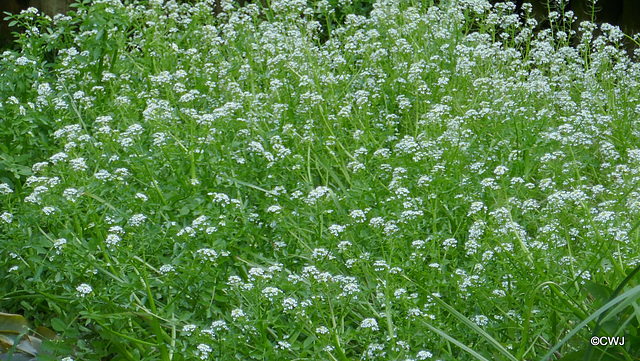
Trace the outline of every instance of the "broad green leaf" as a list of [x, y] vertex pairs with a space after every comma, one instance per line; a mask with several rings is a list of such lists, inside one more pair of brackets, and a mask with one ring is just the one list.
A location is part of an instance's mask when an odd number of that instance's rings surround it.
[[66, 330], [66, 326], [65, 323], [58, 318], [53, 318], [51, 321], [51, 326], [54, 330], [58, 332], [62, 332]]
[[613, 291], [609, 287], [593, 282], [589, 281], [585, 283], [585, 288], [590, 295], [596, 300], [602, 302], [602, 304], [608, 301]]
[[[61, 338], [55, 333], [55, 332], [50, 329], [46, 327], [40, 326], [38, 326], [35, 330], [35, 334], [36, 334], [43, 337], [42, 338], [49, 340], [56, 340]], [[55, 319], [58, 320], [60, 319]]]
[[0, 313], [0, 332], [5, 331], [13, 331], [19, 333], [27, 333], [29, 329], [29, 325], [27, 321], [22, 315], [15, 314]]

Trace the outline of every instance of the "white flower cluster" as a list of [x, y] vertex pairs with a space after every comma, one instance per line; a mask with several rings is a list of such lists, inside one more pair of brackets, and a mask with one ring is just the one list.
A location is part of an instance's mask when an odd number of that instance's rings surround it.
[[8, 184], [4, 183], [0, 183], [0, 193], [1, 195], [5, 195], [13, 193], [13, 191]]
[[373, 331], [378, 331], [379, 329], [376, 319], [372, 318], [366, 318], [361, 322], [360, 327], [364, 329], [370, 329]]
[[135, 214], [129, 219], [128, 224], [133, 227], [137, 227], [141, 225], [146, 221], [147, 217], [143, 214]]
[[84, 297], [92, 292], [94, 292], [93, 291], [92, 287], [89, 284], [83, 283], [76, 287], [76, 291], [78, 292], [77, 296], [80, 297]]

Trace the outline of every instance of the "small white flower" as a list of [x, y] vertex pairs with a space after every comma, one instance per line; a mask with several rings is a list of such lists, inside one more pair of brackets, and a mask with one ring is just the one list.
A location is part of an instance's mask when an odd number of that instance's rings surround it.
[[223, 193], [210, 193], [210, 195], [213, 195], [213, 202], [221, 204], [224, 206], [230, 204], [230, 200], [229, 196]]
[[211, 329], [215, 331], [229, 330], [229, 329], [225, 321], [223, 320], [219, 320], [212, 322]]
[[74, 171], [84, 171], [88, 169], [88, 167], [84, 158], [77, 158], [70, 160], [70, 162], [69, 162], [72, 167]]
[[191, 336], [192, 332], [197, 328], [197, 326], [193, 324], [189, 324], [184, 326], [183, 325], [182, 332], [184, 332], [188, 335], [186, 336]]
[[478, 325], [479, 326], [485, 326], [487, 325], [489, 320], [486, 316], [482, 315], [477, 315], [473, 317], [472, 321]]
[[273, 298], [283, 293], [282, 292], [280, 289], [273, 287], [265, 287], [262, 292], [263, 296], [270, 300], [268, 301], [273, 301]]
[[640, 149], [627, 149], [628, 157], [629, 157], [629, 161], [633, 163], [640, 163]]
[[[36, 163], [32, 166], [32, 171], [33, 173], [37, 173], [49, 165], [49, 162], [45, 161], [44, 162], [40, 162]], [[0, 187], [1, 189], [1, 184]]]
[[54, 214], [56, 210], [55, 209], [54, 207], [47, 206], [42, 209], [42, 210], [45, 215], [49, 215]]
[[487, 208], [482, 201], [476, 201], [478, 202], [473, 202], [470, 207], [470, 209], [467, 215], [468, 216], [470, 216], [479, 212], [482, 211], [486, 212], [487, 210]]
[[206, 360], [209, 356], [209, 355], [213, 350], [211, 347], [211, 346], [204, 344], [199, 344], [197, 347], [197, 348], [200, 353], [200, 359], [202, 360]]
[[136, 123], [128, 127], [127, 130], [122, 134], [125, 136], [136, 135], [140, 135], [143, 131], [144, 130], [142, 126], [141, 125]]
[[499, 166], [497, 166], [494, 170], [494, 174], [498, 176], [498, 177], [503, 175], [507, 173], [510, 170], [506, 167], [501, 165]]
[[278, 348], [282, 349], [283, 350], [291, 350], [291, 344], [289, 342], [285, 341], [278, 341]]
[[60, 254], [63, 247], [67, 242], [67, 240], [63, 238], [61, 238], [54, 241], [54, 247], [56, 250], [56, 254]]
[[83, 283], [76, 287], [76, 289], [78, 293], [78, 297], [85, 297], [85, 296], [93, 291], [91, 286], [85, 283]]
[[488, 187], [489, 188], [496, 190], [500, 188], [496, 182], [494, 178], [485, 178], [479, 183], [482, 185], [483, 189]]
[[342, 225], [334, 224], [328, 227], [329, 234], [330, 233], [336, 237], [339, 237], [340, 234], [346, 230], [346, 227]]
[[153, 139], [154, 137], [153, 144], [156, 146], [162, 146], [166, 144], [166, 134], [164, 133], [157, 133], [153, 134]]
[[363, 163], [355, 161], [348, 163], [347, 167], [351, 172], [356, 173], [361, 170], [366, 169], [366, 167]]
[[394, 293], [394, 297], [399, 298], [403, 295], [407, 293], [407, 290], [403, 288], [398, 288]]
[[351, 245], [352, 247], [352, 243], [348, 241], [341, 241], [337, 246], [341, 253], [342, 252], [346, 251]]
[[497, 289], [493, 291], [492, 290], [492, 294], [499, 297], [506, 297], [506, 292], [502, 290]]
[[5, 195], [13, 193], [13, 191], [8, 184], [4, 183], [0, 183], [0, 194]]
[[450, 238], [443, 241], [443, 246], [445, 250], [448, 250], [453, 247], [454, 248], [455, 248], [457, 244], [457, 240], [453, 238]]
[[63, 196], [64, 198], [71, 202], [75, 202], [78, 198], [79, 196], [79, 192], [77, 189], [73, 188], [68, 188], [63, 191]]
[[321, 326], [316, 328], [315, 332], [322, 335], [325, 335], [329, 333], [329, 329], [328, 328], [324, 326]]
[[5, 212], [0, 215], [0, 219], [6, 223], [12, 223], [13, 219], [13, 215], [11, 213]]
[[164, 275], [168, 274], [168, 273], [176, 271], [175, 270], [175, 269], [172, 265], [168, 264], [164, 264], [166, 265], [162, 265], [159, 269], [159, 272]]
[[107, 246], [111, 248], [117, 246], [120, 241], [121, 241], [121, 237], [115, 234], [108, 234], [106, 238], [106, 242]]
[[67, 154], [63, 152], [59, 152], [50, 157], [49, 161], [50, 160], [53, 164], [56, 164], [65, 160], [69, 157], [68, 156]]
[[113, 177], [107, 170], [101, 169], [103, 170], [100, 170], [94, 174], [94, 177], [105, 182], [112, 179]]
[[203, 255], [204, 258], [212, 262], [215, 262], [218, 256], [218, 254], [215, 250], [207, 248], [204, 248], [199, 250], [198, 249], [197, 253]]
[[373, 318], [365, 318], [361, 323], [360, 327], [363, 328], [369, 328], [373, 331], [377, 331], [379, 330], [377, 321]]
[[109, 229], [109, 233], [124, 234], [125, 232], [122, 227], [118, 226], [111, 226]]
[[231, 311], [231, 315], [234, 321], [235, 321], [240, 318], [245, 317], [245, 314], [243, 310], [241, 309], [235, 309]]
[[135, 214], [130, 218], [128, 222], [131, 226], [136, 227], [142, 224], [147, 218], [144, 214]]
[[285, 311], [289, 311], [292, 310], [298, 306], [298, 303], [296, 299], [292, 298], [286, 298], [282, 301], [282, 305]]
[[332, 253], [332, 252], [327, 250], [324, 248], [315, 248], [312, 253], [311, 258], [314, 260], [326, 258], [330, 260], [334, 259], [335, 257]]
[[428, 358], [432, 358], [433, 356], [433, 354], [431, 352], [423, 350], [422, 350], [417, 353], [416, 358], [419, 360], [425, 360]]
[[350, 217], [357, 223], [361, 223], [365, 221], [366, 219], [366, 215], [364, 211], [360, 210], [352, 210], [350, 213]]
[[124, 178], [129, 176], [131, 175], [130, 171], [126, 168], [118, 168], [114, 170], [114, 172], [117, 176], [116, 179], [120, 180], [124, 180]]
[[217, 230], [217, 228], [212, 226], [205, 228], [205, 232], [208, 234], [212, 234], [216, 232]]

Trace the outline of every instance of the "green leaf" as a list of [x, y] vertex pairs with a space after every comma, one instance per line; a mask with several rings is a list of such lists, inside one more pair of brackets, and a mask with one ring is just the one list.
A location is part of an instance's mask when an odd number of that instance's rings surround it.
[[303, 349], [308, 349], [311, 344], [316, 340], [316, 337], [314, 336], [308, 336], [303, 343]]
[[35, 334], [42, 337], [43, 339], [48, 340], [59, 340], [60, 338], [55, 332], [48, 328], [43, 326], [38, 326], [35, 330]]
[[60, 332], [64, 332], [66, 329], [67, 328], [65, 323], [63, 321], [58, 318], [55, 318], [51, 320], [51, 326], [55, 331]]
[[22, 315], [14, 314], [0, 313], [0, 332], [11, 331], [19, 333], [27, 333], [29, 329], [29, 325], [27, 321]]
[[609, 287], [593, 282], [589, 281], [585, 283], [585, 288], [590, 295], [596, 300], [603, 302], [603, 304], [607, 302], [610, 298], [613, 291]]

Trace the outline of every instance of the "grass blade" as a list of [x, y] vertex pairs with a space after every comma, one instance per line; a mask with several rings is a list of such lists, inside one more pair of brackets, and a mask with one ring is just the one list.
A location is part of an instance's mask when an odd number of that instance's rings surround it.
[[516, 357], [511, 354], [504, 346], [485, 331], [473, 322], [456, 310], [451, 306], [439, 298], [434, 296], [434, 300], [441, 306], [446, 309], [452, 314], [466, 325], [477, 333], [495, 348], [499, 352], [507, 357], [507, 359], [514, 361], [518, 361]]
[[559, 342], [552, 348], [548, 352], [548, 353], [541, 358], [541, 361], [548, 360], [553, 354], [556, 351], [565, 344], [568, 340], [579, 332], [583, 328], [592, 321], [599, 317], [610, 309], [622, 301], [625, 301], [631, 299], [637, 299], [640, 295], [640, 286], [637, 286], [619, 296], [612, 300], [585, 319], [572, 330]]
[[465, 351], [472, 355], [477, 359], [483, 361], [489, 361], [488, 359], [478, 353], [462, 343], [454, 338], [443, 331], [433, 326], [426, 322], [424, 322], [427, 327], [432, 331], [438, 334], [447, 340], [453, 343]]

